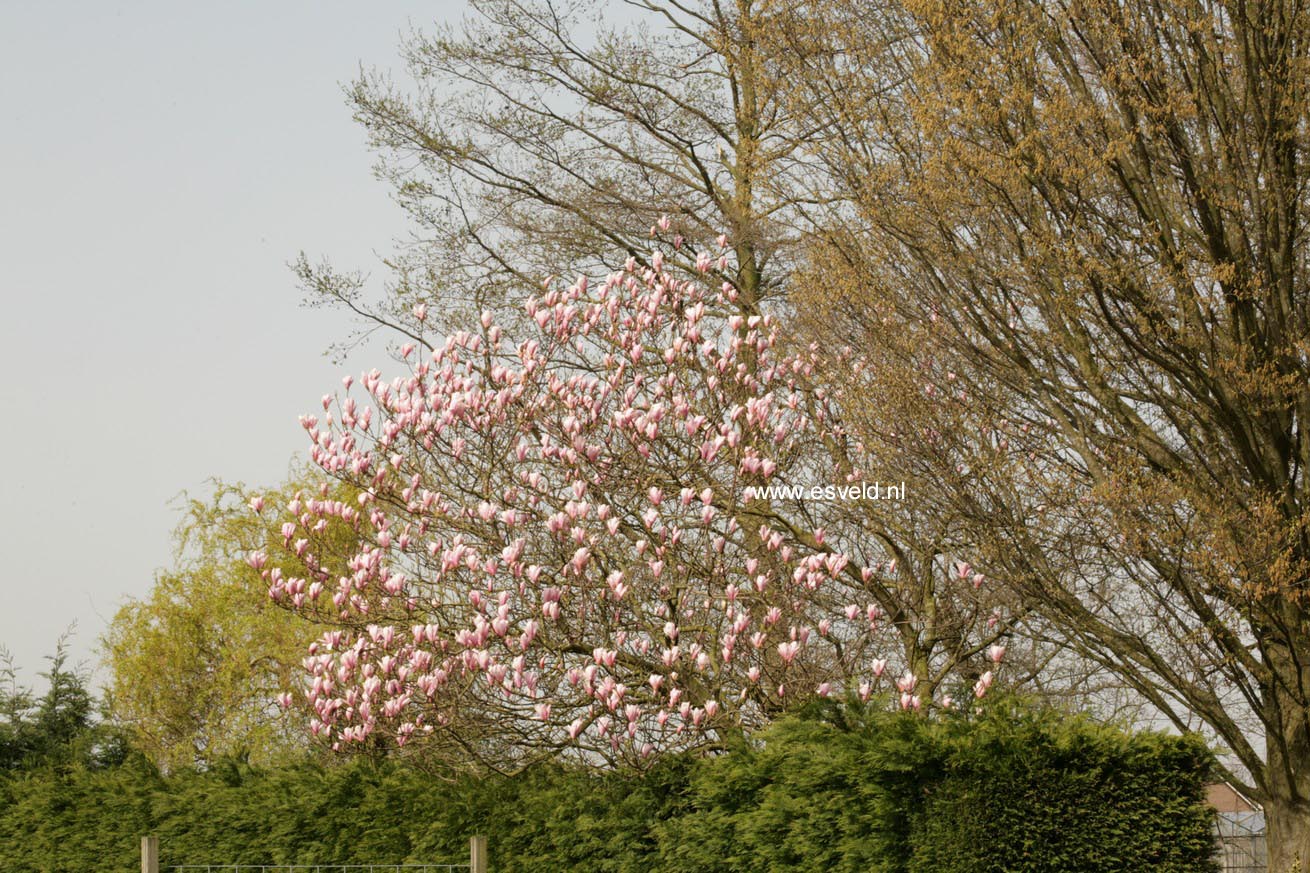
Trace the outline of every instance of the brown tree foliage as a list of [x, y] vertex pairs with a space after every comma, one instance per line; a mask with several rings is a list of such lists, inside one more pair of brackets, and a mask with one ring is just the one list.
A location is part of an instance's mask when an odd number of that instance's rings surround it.
[[1308, 11], [1296, 2], [1072, 2], [911, 0], [902, 4], [807, 3], [777, 35], [780, 57], [795, 63], [799, 98], [824, 134], [809, 143], [844, 197], [818, 247], [857, 277], [858, 291], [825, 298], [833, 320], [887, 306], [902, 325], [934, 325], [977, 396], [1004, 400], [1009, 463], [988, 461], [998, 443], [962, 462], [966, 478], [944, 493], [989, 547], [987, 568], [1039, 605], [1079, 649], [1116, 672], [1182, 729], [1205, 726], [1233, 752], [1270, 819], [1273, 870], [1310, 862], [1310, 637], [1305, 416], [1310, 410], [1305, 241]]

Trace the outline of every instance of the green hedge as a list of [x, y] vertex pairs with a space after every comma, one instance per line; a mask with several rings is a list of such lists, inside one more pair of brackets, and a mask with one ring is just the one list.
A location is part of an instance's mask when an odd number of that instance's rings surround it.
[[1199, 740], [1146, 733], [1133, 735], [1084, 721], [1060, 721], [1049, 715], [1025, 715], [996, 711], [980, 726], [952, 724], [936, 732], [925, 766], [932, 777], [921, 781], [923, 799], [909, 829], [909, 873], [1037, 873], [1041, 871], [1154, 871], [1158, 873], [1190, 873], [1207, 869], [1214, 851], [1211, 811], [1201, 802], [1204, 785], [1213, 770], [1213, 759]]
[[1197, 739], [1127, 732], [1084, 721], [994, 704], [986, 716], [932, 721], [917, 716], [838, 710], [807, 720], [787, 720], [715, 757], [670, 757], [642, 776], [545, 766], [517, 776], [440, 778], [398, 763], [355, 761], [326, 768], [305, 763], [266, 770], [231, 761], [206, 772], [162, 776], [138, 757], [111, 768], [51, 767], [0, 778], [0, 868], [7, 871], [136, 870], [141, 834], [160, 835], [162, 863], [353, 863], [454, 862], [466, 859], [469, 835], [486, 833], [496, 873], [519, 871], [755, 873], [762, 871], [885, 871], [898, 873], [1016, 871], [1203, 871], [1211, 864], [1210, 814], [1201, 800], [1212, 757]]

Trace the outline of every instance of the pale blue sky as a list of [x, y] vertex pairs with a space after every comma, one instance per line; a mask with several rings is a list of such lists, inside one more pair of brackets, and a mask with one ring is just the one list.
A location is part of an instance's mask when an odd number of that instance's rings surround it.
[[179, 517], [170, 503], [183, 489], [204, 494], [208, 476], [275, 484], [306, 441], [297, 421], [344, 373], [321, 353], [350, 330], [345, 315], [300, 309], [301, 295], [286, 265], [300, 251], [383, 276], [378, 259], [405, 230], [404, 217], [371, 173], [373, 159], [340, 91], [362, 64], [398, 68], [399, 35], [410, 27], [461, 15], [462, 2], [91, 2], [0, 1], [0, 398], [1, 412], [0, 552], [4, 557], [0, 636], [31, 683], [62, 630], [76, 620], [74, 656], [91, 664], [96, 641], [124, 597], [146, 594], [155, 571], [170, 561], [170, 532]]

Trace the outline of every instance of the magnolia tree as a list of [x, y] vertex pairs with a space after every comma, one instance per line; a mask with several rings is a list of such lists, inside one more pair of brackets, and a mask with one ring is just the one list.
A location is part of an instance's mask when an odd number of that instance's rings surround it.
[[[402, 744], [426, 735], [454, 735], [469, 748], [556, 750], [567, 747], [634, 761], [658, 751], [712, 740], [726, 729], [750, 728], [814, 696], [890, 694], [904, 708], [952, 704], [944, 685], [954, 665], [974, 664], [965, 693], [985, 694], [1006, 626], [985, 596], [985, 579], [959, 560], [936, 559], [941, 586], [927, 599], [904, 582], [887, 543], [870, 535], [860, 501], [852, 498], [877, 472], [860, 468], [861, 447], [842, 431], [840, 404], [815, 383], [814, 354], [783, 352], [775, 319], [738, 298], [733, 285], [710, 288], [709, 272], [724, 267], [723, 255], [700, 253], [695, 262], [705, 281], [673, 277], [656, 251], [645, 265], [634, 259], [596, 286], [582, 278], [567, 288], [551, 283], [525, 304], [533, 334], [512, 342], [489, 311], [476, 329], [451, 335], [441, 345], [401, 347], [409, 372], [387, 381], [376, 370], [322, 400], [323, 416], [303, 417], [317, 466], [361, 490], [357, 503], [302, 495], [290, 502], [282, 538], [311, 571], [301, 578], [278, 572], [264, 552], [250, 555], [276, 601], [337, 624], [312, 647], [307, 662], [314, 731], [338, 747], [389, 734]], [[925, 611], [956, 616], [956, 641], [910, 661], [899, 654], [920, 637]], [[336, 555], [321, 534], [339, 520], [359, 531], [354, 554]], [[802, 485], [800, 494], [763, 489]]]

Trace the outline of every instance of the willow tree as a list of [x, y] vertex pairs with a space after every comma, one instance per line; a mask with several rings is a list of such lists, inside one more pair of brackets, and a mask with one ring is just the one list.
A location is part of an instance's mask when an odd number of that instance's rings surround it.
[[975, 520], [992, 571], [1038, 601], [1080, 649], [1115, 671], [1180, 728], [1205, 727], [1220, 738], [1240, 763], [1233, 775], [1264, 805], [1270, 828], [1272, 870], [1310, 864], [1310, 495], [1305, 415], [1310, 414], [1309, 315], [1303, 220], [1310, 173], [1305, 162], [1308, 11], [1291, 2], [1005, 2], [985, 4], [913, 0], [891, 4], [811, 3], [793, 22], [780, 55], [799, 65], [802, 101], [828, 135], [811, 143], [848, 204], [818, 245], [860, 277], [858, 292], [828, 297], [829, 311], [847, 319], [877, 304], [908, 324], [931, 325], [966, 363], [977, 391], [1012, 397], [1011, 464], [969, 464], [955, 502]]
[[[119, 608], [100, 643], [109, 677], [104, 699], [110, 718], [130, 732], [134, 745], [165, 770], [210, 764], [226, 755], [247, 754], [252, 761], [268, 763], [305, 754], [304, 710], [285, 713], [283, 704], [297, 685], [306, 648], [322, 629], [301, 616], [288, 614], [268, 603], [267, 587], [249, 574], [245, 555], [278, 539], [278, 529], [249, 512], [248, 501], [284, 506], [297, 499], [303, 486], [294, 481], [254, 497], [243, 486], [218, 483], [209, 499], [190, 499], [175, 535], [175, 566], [158, 574], [146, 598], [128, 600]], [[295, 573], [302, 564], [289, 554], [280, 565], [280, 572]], [[339, 529], [324, 535], [342, 537]]]

